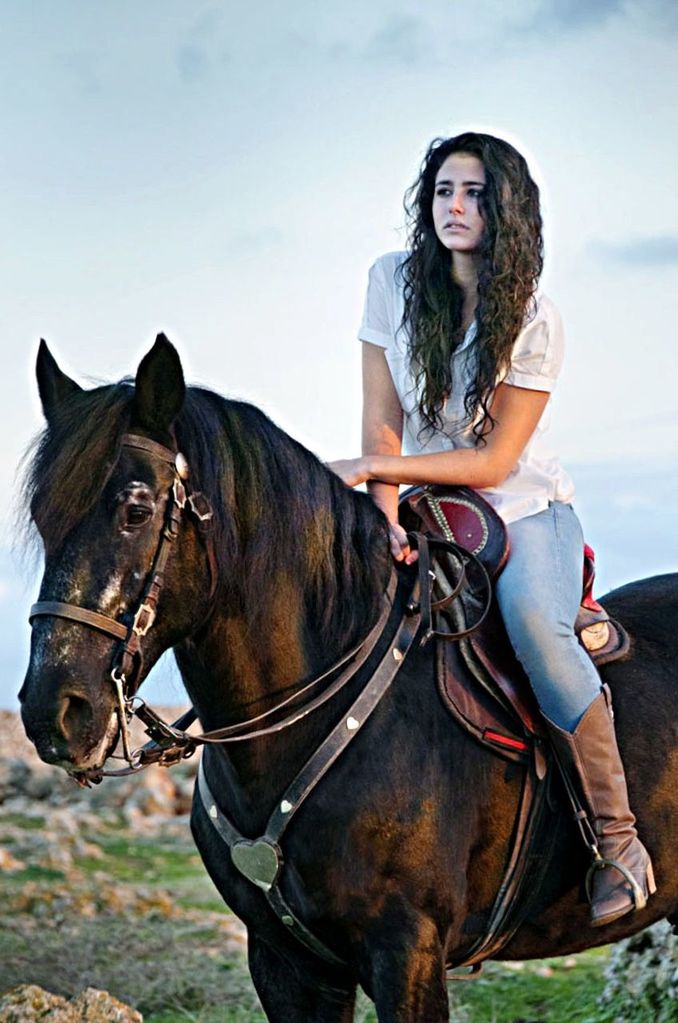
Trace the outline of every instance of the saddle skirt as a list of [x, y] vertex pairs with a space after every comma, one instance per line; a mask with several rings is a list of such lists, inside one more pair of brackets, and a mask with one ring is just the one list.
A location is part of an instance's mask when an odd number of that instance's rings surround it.
[[[509, 641], [498, 606], [493, 599], [489, 612], [478, 628], [456, 642], [438, 642], [437, 657], [438, 686], [443, 700], [457, 721], [478, 740], [509, 760], [524, 761], [534, 756], [534, 741], [546, 735], [543, 720], [530, 685]], [[510, 555], [508, 535], [503, 521], [485, 500], [470, 488], [430, 486], [411, 488], [402, 495], [399, 518], [406, 529], [423, 531], [455, 543], [477, 556], [492, 580], [498, 576]], [[582, 560], [582, 600], [574, 631], [596, 667], [622, 657], [629, 650], [629, 637], [621, 625], [610, 618], [605, 610], [593, 597], [595, 562], [593, 550], [585, 544]], [[472, 573], [468, 573], [469, 584], [462, 595], [438, 615], [437, 631], [451, 633], [465, 629], [481, 616]], [[454, 589], [455, 581], [448, 578], [450, 567], [443, 556], [434, 561], [436, 591], [442, 599]]]

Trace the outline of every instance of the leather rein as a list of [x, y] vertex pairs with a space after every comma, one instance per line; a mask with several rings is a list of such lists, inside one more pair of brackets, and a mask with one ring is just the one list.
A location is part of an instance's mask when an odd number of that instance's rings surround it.
[[[211, 530], [214, 511], [204, 493], [190, 490], [190, 469], [184, 455], [144, 436], [128, 433], [122, 437], [122, 447], [143, 451], [173, 467], [174, 477], [169, 490], [165, 519], [147, 580], [129, 624], [102, 613], [60, 601], [39, 601], [30, 608], [29, 622], [44, 616], [61, 618], [92, 628], [118, 641], [110, 674], [114, 689], [123, 755], [129, 767], [115, 770], [92, 769], [71, 774], [84, 787], [104, 777], [132, 774], [154, 764], [169, 766], [193, 755], [199, 745], [241, 742], [280, 732], [327, 702], [353, 678], [377, 645], [390, 615], [397, 585], [397, 573], [392, 569], [378, 620], [362, 640], [324, 672], [258, 716], [197, 736], [186, 731], [198, 716], [192, 707], [172, 724], [166, 722], [136, 694], [137, 682], [143, 668], [142, 641], [154, 624], [167, 561], [178, 536], [183, 518], [190, 513], [205, 545], [210, 577], [210, 603], [218, 586], [217, 562]], [[432, 626], [432, 614], [446, 608], [467, 585], [465, 562], [473, 560], [486, 578], [485, 570], [473, 555], [455, 544], [412, 532], [409, 539], [419, 550], [417, 581], [405, 613], [420, 618], [418, 631], [422, 645], [435, 636], [447, 641], [462, 638], [480, 625], [489, 608], [490, 583], [484, 611], [472, 627], [450, 633], [435, 631]], [[458, 579], [441, 600], [433, 600], [432, 587], [437, 577], [431, 569], [431, 548], [458, 561]], [[132, 716], [140, 718], [151, 741], [132, 751], [129, 726]], [[311, 694], [316, 687], [327, 682], [325, 689], [280, 719], [270, 722], [271, 718]]]

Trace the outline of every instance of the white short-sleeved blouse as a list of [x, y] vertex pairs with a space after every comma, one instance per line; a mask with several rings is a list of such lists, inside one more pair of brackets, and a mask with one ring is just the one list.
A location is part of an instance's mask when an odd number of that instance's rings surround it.
[[[475, 323], [469, 327], [462, 343], [453, 356], [453, 392], [445, 404], [442, 430], [427, 431], [418, 409], [418, 394], [408, 355], [406, 335], [401, 326], [404, 306], [402, 284], [398, 270], [408, 253], [394, 252], [380, 257], [371, 268], [363, 318], [358, 336], [360, 340], [383, 347], [404, 415], [403, 449], [406, 454], [439, 452], [461, 447], [473, 447], [477, 443], [470, 424], [464, 422], [463, 397], [474, 373], [475, 355], [473, 343], [476, 331]], [[507, 523], [543, 511], [551, 501], [571, 502], [574, 494], [572, 481], [544, 440], [550, 420], [550, 400], [533, 434], [510, 475], [500, 486], [478, 490], [495, 508]], [[519, 387], [549, 392], [553, 390], [562, 362], [564, 345], [562, 323], [557, 309], [545, 295], [537, 297], [536, 313], [516, 339], [510, 368], [502, 381]]]

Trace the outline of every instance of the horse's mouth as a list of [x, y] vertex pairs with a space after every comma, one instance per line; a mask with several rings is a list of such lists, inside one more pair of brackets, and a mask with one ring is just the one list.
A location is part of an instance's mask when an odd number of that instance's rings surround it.
[[79, 771], [71, 769], [67, 771], [71, 779], [79, 786], [83, 788], [89, 788], [93, 785], [98, 784], [102, 781], [104, 776], [102, 769], [88, 769], [85, 771]]
[[89, 787], [93, 784], [97, 784], [102, 780], [104, 765], [117, 746], [119, 735], [119, 723], [117, 714], [113, 712], [110, 717], [102, 738], [83, 756], [79, 756], [77, 760], [59, 761], [58, 766], [63, 767], [72, 779], [82, 787]]
[[80, 787], [88, 787], [92, 784], [96, 784], [103, 779], [103, 764], [105, 760], [99, 765], [86, 766], [82, 764], [74, 765], [72, 760], [58, 756], [53, 746], [42, 749], [36, 745], [37, 751], [41, 759], [51, 767], [56, 767], [64, 770]]

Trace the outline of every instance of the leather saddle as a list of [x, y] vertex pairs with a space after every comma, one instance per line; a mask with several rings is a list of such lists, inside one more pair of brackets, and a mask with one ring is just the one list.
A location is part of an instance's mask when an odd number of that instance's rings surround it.
[[[437, 614], [436, 634], [463, 635], [457, 642], [438, 642], [437, 657], [438, 686], [444, 701], [456, 720], [478, 740], [510, 760], [523, 762], [534, 756], [534, 740], [543, 738], [545, 730], [539, 709], [526, 676], [513, 651], [495, 600], [486, 592], [488, 579], [496, 579], [511, 555], [506, 525], [491, 506], [471, 488], [433, 486], [409, 488], [400, 498], [400, 520], [407, 531], [417, 530], [455, 543], [473, 556], [464, 567], [466, 584], [456, 599], [448, 603], [444, 598], [457, 588], [459, 567], [443, 554], [433, 560], [435, 597], [445, 609]], [[593, 596], [595, 562], [593, 550], [586, 544], [582, 553], [582, 601], [575, 627], [580, 642], [597, 667], [626, 655], [630, 639], [621, 625], [612, 620]], [[483, 615], [483, 601], [492, 599], [488, 613]], [[477, 558], [485, 572], [473, 571]]]

